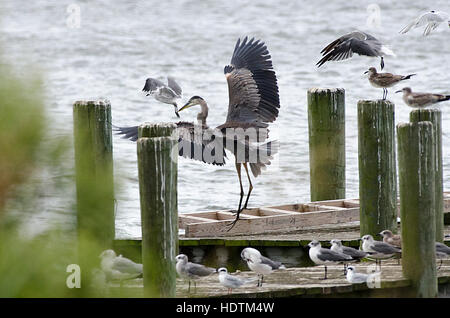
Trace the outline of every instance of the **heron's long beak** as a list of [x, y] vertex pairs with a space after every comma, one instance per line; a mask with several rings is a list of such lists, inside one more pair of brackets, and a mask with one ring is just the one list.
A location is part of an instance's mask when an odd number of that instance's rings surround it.
[[397, 90], [399, 91], [395, 91], [395, 93], [398, 93], [403, 91], [401, 90]]
[[186, 103], [180, 110], [179, 108], [179, 112], [183, 110], [191, 107], [195, 105], [196, 105], [196, 104], [192, 102], [190, 102]]

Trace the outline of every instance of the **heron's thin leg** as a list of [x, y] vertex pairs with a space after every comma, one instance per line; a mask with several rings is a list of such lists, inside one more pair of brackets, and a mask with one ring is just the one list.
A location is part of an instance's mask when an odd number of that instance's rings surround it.
[[180, 116], [178, 112], [178, 108], [176, 103], [173, 103], [175, 109], [175, 113], [178, 118], [180, 118]]
[[241, 211], [241, 207], [244, 194], [241, 176], [241, 163], [238, 163], [236, 159], [235, 165], [238, 176], [240, 185], [240, 199], [238, 209], [236, 213], [236, 217], [234, 221], [233, 221], [229, 224], [230, 228], [229, 227], [228, 231], [232, 229], [238, 220], [239, 219], [239, 215]]
[[247, 163], [243, 163], [244, 167], [245, 168], [249, 183], [249, 188], [246, 200], [243, 207], [243, 210], [247, 208], [247, 206], [251, 192], [252, 192], [253, 188], [250, 176], [248, 170], [248, 168]]

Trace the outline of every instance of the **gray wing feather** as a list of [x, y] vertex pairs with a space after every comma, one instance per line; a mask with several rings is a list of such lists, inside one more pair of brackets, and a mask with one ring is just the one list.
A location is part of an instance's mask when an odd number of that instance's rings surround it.
[[366, 252], [349, 247], [345, 246], [342, 246], [344, 254], [350, 255], [353, 258], [364, 258], [367, 254]]
[[281, 262], [275, 261], [272, 260], [264, 256], [261, 256], [261, 263], [264, 264], [268, 265], [272, 267], [272, 269], [278, 269], [282, 264]]
[[333, 261], [337, 262], [342, 261], [347, 261], [353, 259], [348, 255], [347, 255], [340, 253], [335, 252], [328, 249], [322, 248], [317, 256], [321, 261]]
[[371, 249], [379, 253], [388, 254], [392, 254], [401, 252], [401, 250], [389, 244], [382, 242], [377, 242], [375, 241], [371, 247]]
[[167, 86], [164, 83], [156, 79], [150, 78], [149, 77], [146, 81], [143, 91], [151, 93], [155, 92], [158, 88]]
[[181, 96], [182, 92], [182, 90], [180, 86], [178, 84], [173, 77], [168, 77], [168, 86], [179, 96]]
[[449, 247], [446, 245], [442, 243], [438, 242], [436, 242], [435, 247], [436, 247], [436, 251], [450, 255], [450, 247]]
[[216, 269], [204, 266], [204, 265], [188, 262], [185, 267], [185, 271], [190, 275], [199, 276], [207, 276], [217, 271], [216, 270]]
[[138, 264], [126, 258], [121, 257], [117, 257], [114, 261], [112, 267], [113, 270], [116, 270], [121, 272], [122, 273], [137, 274], [142, 273], [143, 269], [143, 268], [142, 264]]

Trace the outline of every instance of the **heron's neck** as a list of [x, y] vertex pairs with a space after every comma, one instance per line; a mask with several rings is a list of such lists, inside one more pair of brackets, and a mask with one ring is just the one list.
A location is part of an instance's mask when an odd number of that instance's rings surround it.
[[201, 111], [198, 113], [197, 118], [198, 121], [201, 122], [202, 125], [206, 126], [206, 121], [208, 114], [208, 107], [206, 102], [204, 101], [200, 101]]

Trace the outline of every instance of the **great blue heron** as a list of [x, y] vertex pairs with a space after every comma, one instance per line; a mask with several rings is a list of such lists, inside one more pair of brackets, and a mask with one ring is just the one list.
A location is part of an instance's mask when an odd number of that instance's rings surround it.
[[[246, 209], [253, 187], [248, 170], [249, 165], [254, 178], [261, 174], [261, 170], [270, 164], [270, 159], [278, 150], [278, 141], [266, 141], [268, 137], [268, 124], [276, 120], [280, 108], [277, 80], [272, 64], [271, 57], [263, 41], [245, 38], [242, 42], [239, 38], [236, 44], [230, 65], [225, 66], [224, 71], [228, 83], [229, 97], [228, 113], [225, 123], [215, 128], [211, 138], [211, 128], [205, 128], [208, 137], [202, 139], [202, 149], [214, 149], [214, 154], [221, 155], [224, 149], [231, 151], [235, 156], [235, 167], [238, 175], [240, 186], [240, 198], [235, 220], [231, 224], [230, 230], [238, 220], [242, 210]], [[205, 101], [195, 96], [180, 109], [185, 109], [197, 105], [202, 106], [202, 111], [197, 118], [204, 119], [206, 124], [206, 117], [208, 110]], [[241, 176], [241, 168], [243, 164], [250, 184], [244, 205], [242, 205], [244, 194]], [[127, 137], [137, 137], [137, 127], [119, 128], [119, 132]], [[215, 162], [224, 164], [219, 157]], [[204, 162], [208, 162], [202, 155], [200, 159]], [[254, 140], [251, 135], [257, 135]], [[195, 146], [200, 144], [194, 141]], [[178, 140], [184, 140], [183, 136]]]
[[403, 92], [403, 99], [406, 104], [411, 107], [416, 108], [423, 108], [439, 102], [450, 100], [450, 95], [437, 94], [431, 93], [424, 93], [412, 92], [411, 88], [406, 87], [401, 90], [396, 91], [396, 93]]
[[383, 56], [388, 55], [396, 56], [394, 53], [377, 39], [371, 35], [367, 33], [359, 31], [354, 31], [344, 35], [329, 44], [320, 52], [323, 56], [321, 60], [315, 65], [321, 66], [328, 61], [334, 61], [348, 59], [355, 53], [362, 55], [373, 57], [381, 57], [381, 71], [384, 67], [384, 60]]
[[432, 10], [421, 14], [399, 32], [403, 34], [406, 33], [410, 30], [421, 26], [426, 25], [425, 30], [424, 28], [423, 36], [426, 36], [430, 34], [432, 30], [436, 29], [442, 22], [447, 23], [450, 28], [450, 23], [449, 14], [445, 12], [441, 11], [436, 11]]
[[416, 74], [410, 74], [406, 76], [400, 75], [396, 75], [389, 73], [378, 73], [375, 67], [370, 67], [364, 74], [368, 74], [368, 79], [372, 86], [379, 88], [383, 88], [383, 100], [385, 100], [387, 96], [387, 88], [391, 87], [395, 85], [401, 81], [409, 79]]
[[142, 91], [146, 93], [146, 96], [153, 96], [157, 100], [163, 103], [172, 104], [175, 108], [175, 113], [178, 118], [179, 116], [178, 111], [177, 100], [181, 99], [182, 89], [171, 76], [167, 77], [168, 83], [166, 84], [159, 80], [151, 78], [148, 78], [145, 83], [145, 85]]

